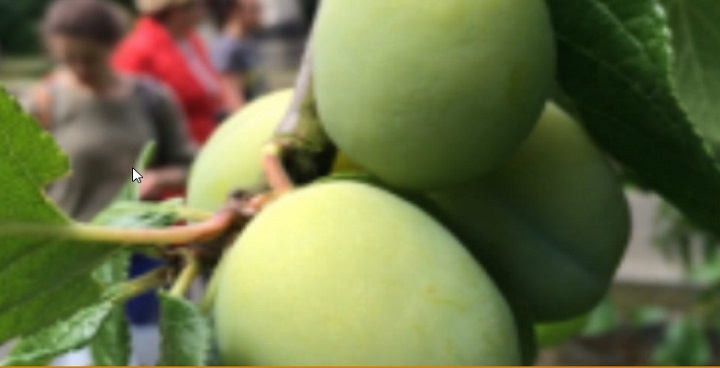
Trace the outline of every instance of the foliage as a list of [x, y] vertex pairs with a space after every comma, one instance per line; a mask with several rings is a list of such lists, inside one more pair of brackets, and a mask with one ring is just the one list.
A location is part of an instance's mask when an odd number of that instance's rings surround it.
[[[89, 273], [117, 250], [112, 247], [58, 240], [42, 236], [18, 237], [12, 235], [3, 239], [0, 256], [0, 282], [3, 286], [0, 290], [0, 343], [18, 335], [30, 334], [47, 325], [72, 314], [78, 309], [97, 302], [101, 295], [101, 288]], [[0, 91], [0, 175], [3, 179], [0, 194], [0, 221], [7, 222], [25, 221], [35, 223], [58, 224], [69, 224], [70, 220], [42, 195], [41, 188], [67, 171], [67, 160], [49, 135], [27, 116], [20, 112], [20, 107], [4, 92]]]
[[714, 102], [720, 100], [720, 83], [715, 82], [720, 78], [720, 48], [716, 47], [720, 42], [720, 2], [713, 0], [664, 0], [673, 34], [673, 46], [675, 51], [674, 66], [675, 71], [674, 78], [680, 99], [687, 110], [692, 121], [696, 124], [700, 131], [714, 147], [716, 153], [720, 158], [720, 110]]
[[[40, 48], [40, 44], [38, 36], [38, 26], [43, 14], [44, 10], [53, 0], [0, 0], [0, 53], [17, 55], [38, 52]], [[131, 10], [133, 0], [112, 0]]]
[[[658, 1], [652, 0], [625, 1], [621, 0], [581, 0], [569, 2], [561, 0], [547, 0], [553, 13], [559, 53], [558, 80], [565, 96], [565, 102], [584, 124], [597, 143], [606, 150], [644, 185], [658, 192], [682, 211], [690, 220], [716, 234], [720, 234], [720, 201], [708, 199], [716, 198], [720, 192], [720, 171], [717, 159], [711, 154], [707, 142], [700, 137], [677, 98], [672, 75], [673, 50], [671, 46], [671, 34], [664, 9]], [[711, 96], [704, 96], [710, 104]]]
[[160, 328], [162, 336], [161, 355], [158, 364], [166, 366], [192, 366], [205, 365], [209, 357], [211, 346], [210, 326], [208, 321], [199, 311], [196, 305], [180, 297], [162, 293], [160, 297], [162, 319], [160, 323]]

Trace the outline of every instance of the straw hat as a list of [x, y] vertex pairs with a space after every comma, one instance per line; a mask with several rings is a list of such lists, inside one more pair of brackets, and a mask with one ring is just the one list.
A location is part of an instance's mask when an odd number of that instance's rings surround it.
[[184, 5], [198, 0], [135, 0], [136, 7], [140, 13], [145, 14], [153, 14], [161, 11], [171, 7]]

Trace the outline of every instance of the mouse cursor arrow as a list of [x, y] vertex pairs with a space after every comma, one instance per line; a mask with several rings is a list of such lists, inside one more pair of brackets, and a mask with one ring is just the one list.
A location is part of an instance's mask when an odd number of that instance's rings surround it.
[[132, 181], [134, 182], [141, 183], [141, 179], [144, 177], [134, 168], [132, 168]]

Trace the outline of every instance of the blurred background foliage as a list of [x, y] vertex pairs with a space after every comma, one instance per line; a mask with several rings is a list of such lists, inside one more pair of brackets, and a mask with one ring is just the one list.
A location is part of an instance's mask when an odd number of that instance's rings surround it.
[[[46, 7], [52, 0], [0, 0], [0, 50], [3, 54], [26, 55], [36, 53], [41, 50], [37, 32], [38, 24]], [[133, 0], [112, 0], [131, 10]]]

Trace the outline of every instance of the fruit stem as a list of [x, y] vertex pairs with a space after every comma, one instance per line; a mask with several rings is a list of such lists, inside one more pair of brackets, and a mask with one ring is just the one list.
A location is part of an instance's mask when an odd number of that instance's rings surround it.
[[199, 273], [200, 267], [199, 263], [196, 258], [190, 250], [186, 249], [182, 252], [185, 261], [185, 265], [176, 280], [168, 294], [177, 297], [184, 297], [188, 290], [191, 284], [195, 279]]
[[218, 265], [213, 273], [205, 289], [202, 299], [200, 300], [199, 307], [200, 312], [204, 315], [209, 315], [211, 312], [217, 295], [219, 279], [219, 272], [221, 268]]
[[312, 31], [306, 46], [301, 65], [295, 84], [293, 98], [286, 114], [276, 131], [276, 136], [289, 135], [294, 136], [298, 124], [301, 119], [300, 113], [303, 106], [308, 100], [312, 91], [312, 48], [313, 43], [312, 38]]
[[330, 170], [336, 154], [336, 149], [326, 134], [320, 122], [316, 108], [312, 79], [313, 64], [312, 57], [312, 31], [311, 33], [294, 89], [294, 95], [290, 105], [283, 119], [277, 129], [271, 144], [275, 146], [269, 149], [276, 158], [283, 166], [287, 174], [298, 184], [303, 184], [313, 181], [318, 177], [327, 174]]
[[194, 224], [157, 229], [121, 229], [81, 223], [53, 225], [49, 224], [18, 223], [0, 224], [0, 235], [7, 236], [14, 236], [21, 235], [26, 236], [59, 238], [83, 242], [110, 243], [114, 245], [121, 245], [125, 246], [181, 244], [211, 240], [223, 234], [225, 230], [231, 227], [237, 218], [236, 212], [230, 209], [226, 209], [217, 213], [207, 220]]
[[199, 222], [206, 221], [214, 217], [215, 213], [194, 208], [180, 206], [175, 209], [175, 215], [180, 218], [188, 221]]
[[293, 190], [294, 185], [281, 161], [282, 144], [278, 142], [270, 142], [263, 148], [263, 164], [265, 175], [269, 185], [273, 192], [273, 194], [280, 195], [284, 194]]
[[170, 267], [162, 267], [120, 284], [111, 290], [112, 295], [111, 300], [118, 305], [136, 296], [157, 288], [161, 287], [166, 283], [168, 275], [170, 274]]

